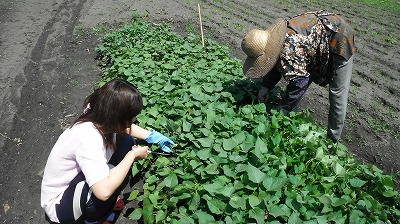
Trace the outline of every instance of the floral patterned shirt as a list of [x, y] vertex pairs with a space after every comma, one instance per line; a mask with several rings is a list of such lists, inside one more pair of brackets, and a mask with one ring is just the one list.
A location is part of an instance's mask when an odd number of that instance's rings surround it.
[[286, 80], [291, 80], [299, 76], [303, 76], [307, 77], [311, 75], [312, 80], [317, 83], [323, 82], [328, 67], [329, 53], [329, 44], [327, 31], [321, 21], [317, 21], [317, 23], [312, 27], [308, 36], [300, 34], [286, 34], [282, 50], [280, 54], [280, 59], [277, 64], [278, 71], [281, 73]]
[[354, 31], [348, 23], [339, 15], [328, 12], [324, 10], [309, 12], [298, 15], [288, 20], [288, 29], [281, 53], [277, 65], [277, 69], [282, 76], [287, 80], [292, 80], [296, 77], [303, 76], [307, 77], [310, 76], [312, 81], [321, 85], [326, 85], [333, 73], [331, 65], [334, 57], [342, 57], [347, 60], [355, 53], [354, 40]]

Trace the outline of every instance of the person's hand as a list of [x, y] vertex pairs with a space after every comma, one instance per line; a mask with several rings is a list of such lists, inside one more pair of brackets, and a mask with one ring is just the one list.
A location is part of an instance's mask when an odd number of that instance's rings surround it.
[[134, 156], [135, 160], [138, 160], [147, 158], [147, 157], [149, 153], [148, 150], [149, 152], [149, 147], [147, 146], [138, 146], [136, 145], [132, 146], [131, 152], [130, 150], [129, 153], [130, 153]]
[[258, 93], [257, 97], [261, 102], [266, 103], [268, 102], [269, 94], [269, 90], [266, 88], [262, 86], [261, 87]]
[[171, 152], [171, 150], [170, 146], [175, 144], [172, 140], [167, 137], [156, 131], [152, 130], [150, 135], [145, 139], [146, 142], [152, 144], [152, 143], [156, 144], [160, 147], [162, 151], [169, 153]]

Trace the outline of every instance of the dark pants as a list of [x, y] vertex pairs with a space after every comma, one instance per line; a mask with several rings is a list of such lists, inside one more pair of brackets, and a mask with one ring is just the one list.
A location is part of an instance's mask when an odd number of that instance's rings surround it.
[[[60, 223], [81, 223], [85, 220], [91, 222], [101, 220], [111, 212], [115, 204], [117, 198], [120, 193], [127, 184], [129, 180], [129, 173], [124, 181], [114, 193], [107, 201], [101, 201], [95, 197], [85, 180], [85, 175], [81, 172], [72, 180], [69, 186], [65, 191], [59, 205], [56, 205], [56, 211]], [[132, 146], [136, 144], [134, 138], [128, 135], [118, 135], [117, 140], [116, 149], [109, 162], [110, 169], [119, 164], [128, 152], [131, 150]]]
[[279, 108], [277, 109], [282, 109], [287, 112], [295, 110], [298, 105], [300, 101], [300, 100], [308, 88], [312, 81], [309, 77], [297, 77], [292, 80], [291, 79], [286, 87], [286, 91], [284, 96], [280, 102], [279, 104]]
[[[285, 94], [282, 98], [278, 105], [277, 110], [283, 110], [287, 112], [295, 110], [299, 103], [302, 97], [312, 82], [311, 77], [303, 77], [299, 76], [289, 81], [286, 87]], [[273, 89], [280, 80], [282, 76], [277, 72], [272, 72], [263, 78], [263, 86], [270, 90]]]

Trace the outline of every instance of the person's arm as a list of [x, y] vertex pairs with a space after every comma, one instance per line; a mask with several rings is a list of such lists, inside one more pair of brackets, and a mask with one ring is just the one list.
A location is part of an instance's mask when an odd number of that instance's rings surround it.
[[[269, 92], [273, 89], [275, 88], [276, 84], [280, 81], [281, 77], [282, 77], [277, 68], [277, 64], [276, 64], [269, 73], [262, 78], [259, 78], [256, 83], [259, 83], [260, 85], [260, 89], [257, 95], [257, 98], [262, 102], [267, 104], [269, 99]], [[276, 63], [279, 63], [279, 59], [278, 62]]]
[[130, 132], [128, 132], [132, 137], [144, 140], [151, 134], [151, 131], [144, 129], [137, 125], [133, 124], [132, 124], [130, 128]]
[[133, 162], [136, 160], [147, 158], [149, 147], [145, 146], [133, 146], [132, 149], [128, 152], [124, 158], [118, 165], [111, 169], [108, 177], [96, 183], [91, 187], [92, 191], [96, 197], [100, 200], [105, 201], [110, 197], [121, 184], [130, 170]]
[[[265, 76], [264, 77], [262, 81], [261, 85], [269, 90], [272, 90], [277, 84], [280, 80], [282, 76], [279, 72], [277, 66], [277, 64], [275, 64], [275, 65], [269, 73]], [[279, 59], [277, 63], [280, 63]]]
[[154, 130], [149, 131], [149, 130], [144, 129], [134, 124], [132, 124], [130, 128], [127, 129], [127, 133], [131, 135], [132, 137], [145, 140], [148, 143], [153, 144], [153, 143], [158, 145], [163, 151], [168, 153], [172, 152], [170, 147], [175, 145], [173, 144], [175, 144], [172, 140], [160, 133]]

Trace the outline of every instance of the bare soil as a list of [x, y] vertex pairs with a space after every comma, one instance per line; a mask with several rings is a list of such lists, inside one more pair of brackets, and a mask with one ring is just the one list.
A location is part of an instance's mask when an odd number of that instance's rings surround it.
[[[68, 1], [54, 0], [34, 0], [10, 1], [0, 0], [0, 176], [0, 204], [4, 208], [0, 213], [0, 223], [45, 223], [44, 214], [40, 206], [40, 188], [41, 176], [48, 154], [59, 135], [81, 110], [81, 106], [84, 99], [96, 85], [100, 73], [95, 60], [96, 55], [95, 48], [101, 35], [101, 30], [106, 27], [117, 27], [130, 19], [133, 13], [153, 23], [168, 23], [177, 32], [185, 36], [188, 32], [200, 33], [197, 1], [189, 0], [139, 0], [135, 1], [123, 0], [72, 0]], [[346, 123], [342, 141], [360, 163], [372, 163], [388, 174], [399, 172], [400, 98], [400, 52], [399, 43], [400, 15], [394, 12], [347, 1], [281, 0], [267, 1], [249, 0], [245, 1], [233, 0], [200, 1], [203, 28], [205, 36], [230, 47], [232, 56], [244, 60], [245, 56], [240, 47], [241, 40], [247, 31], [253, 28], [267, 28], [278, 17], [289, 17], [303, 12], [324, 9], [342, 14], [357, 31], [356, 40], [357, 53], [355, 59]], [[301, 109], [308, 109], [317, 122], [325, 127], [328, 113], [328, 89], [312, 84], [301, 103]], [[126, 217], [134, 203], [130, 203], [118, 219], [117, 223], [133, 223]]]

